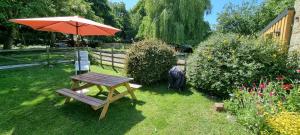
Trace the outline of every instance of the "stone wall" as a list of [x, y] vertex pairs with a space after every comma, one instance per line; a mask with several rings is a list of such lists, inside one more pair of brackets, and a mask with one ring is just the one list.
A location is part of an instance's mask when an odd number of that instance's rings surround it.
[[296, 13], [294, 19], [294, 23], [292, 33], [290, 44], [289, 51], [300, 51], [300, 0], [296, 0], [295, 5], [295, 11]]

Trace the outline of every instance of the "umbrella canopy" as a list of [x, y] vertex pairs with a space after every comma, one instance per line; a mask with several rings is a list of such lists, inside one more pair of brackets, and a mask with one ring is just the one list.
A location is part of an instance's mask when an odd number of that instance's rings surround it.
[[103, 36], [113, 36], [114, 34], [122, 30], [110, 26], [98, 23], [94, 21], [90, 20], [77, 16], [67, 16], [65, 17], [52, 17], [36, 18], [16, 19], [10, 19], [9, 21], [28, 26], [36, 30], [45, 31], [55, 32], [59, 32], [67, 34], [72, 34], [84, 36], [90, 36], [94, 35]]
[[[81, 17], [75, 16], [67, 16], [65, 17], [52, 17], [36, 18], [16, 19], [10, 19], [9, 21], [20, 24], [28, 26], [36, 30], [45, 31], [55, 32], [59, 32], [67, 34], [71, 34], [85, 36], [97, 36], [95, 35], [102, 36], [113, 36], [114, 34], [122, 30], [113, 27], [95, 22]], [[79, 71], [81, 71], [81, 67], [80, 60], [79, 50], [77, 50], [77, 58], [79, 69]]]

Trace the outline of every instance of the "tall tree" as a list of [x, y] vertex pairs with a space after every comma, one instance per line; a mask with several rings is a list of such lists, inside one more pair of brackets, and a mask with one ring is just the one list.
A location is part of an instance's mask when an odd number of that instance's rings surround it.
[[84, 0], [63, 0], [65, 1], [59, 0], [0, 0], [0, 25], [6, 27], [6, 35], [7, 39], [4, 43], [4, 45], [3, 49], [10, 49], [12, 46], [13, 42], [16, 37], [18, 30], [15, 24], [8, 22], [9, 19], [14, 18], [38, 17], [55, 16], [79, 15], [98, 21], [102, 21], [101, 17], [96, 16], [94, 12], [91, 7], [92, 4]]
[[9, 19], [14, 18], [33, 17], [42, 16], [46, 16], [52, 13], [53, 9], [52, 10], [53, 5], [51, 0], [1, 0], [0, 3], [0, 25], [6, 27], [6, 35], [7, 39], [4, 43], [3, 49], [11, 49], [15, 37], [17, 33], [17, 29], [16, 25], [9, 22], [8, 21]]
[[132, 33], [131, 33], [133, 37], [136, 37], [137, 34], [140, 26], [142, 22], [144, 16], [146, 16], [145, 5], [145, 0], [139, 0], [138, 2], [129, 13], [130, 15], [130, 19], [132, 31]]
[[218, 30], [224, 33], [229, 32], [238, 33], [244, 35], [253, 35], [264, 27], [261, 23], [261, 16], [258, 15], [260, 14], [257, 14], [260, 9], [260, 5], [257, 5], [255, 1], [251, 1], [253, 2], [244, 2], [240, 5], [238, 5], [230, 3], [224, 7], [224, 11], [218, 15], [218, 21], [217, 30]]
[[103, 18], [103, 23], [114, 26], [116, 26], [116, 22], [112, 13], [112, 10], [107, 0], [86, 0], [91, 3], [92, 3], [92, 8], [95, 13], [95, 15], [100, 17]]
[[131, 33], [132, 33], [131, 23], [130, 21], [130, 17], [128, 11], [126, 9], [125, 3], [123, 2], [115, 2], [110, 4], [112, 9], [112, 12], [115, 18], [116, 24], [117, 27], [121, 29], [122, 29], [122, 32], [118, 35], [124, 40], [129, 40], [133, 37]]
[[149, 38], [157, 38], [169, 43], [175, 43], [179, 44], [186, 43], [197, 43], [202, 40], [207, 34], [209, 27], [208, 23], [204, 21], [204, 14], [211, 8], [210, 0], [145, 0], [145, 7], [146, 15], [143, 19], [142, 23], [139, 28], [138, 36]]
[[257, 15], [258, 13], [261, 17], [261, 25], [267, 26], [266, 25], [269, 23], [274, 19], [278, 16], [277, 15], [284, 11], [285, 9], [289, 8], [293, 8], [294, 6], [295, 0], [265, 0], [261, 6], [260, 10], [257, 11]]

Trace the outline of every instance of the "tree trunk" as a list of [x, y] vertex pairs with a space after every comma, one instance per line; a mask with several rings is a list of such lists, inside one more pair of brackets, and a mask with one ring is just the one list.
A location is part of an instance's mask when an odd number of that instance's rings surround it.
[[14, 26], [9, 29], [8, 30], [7, 39], [4, 43], [3, 49], [12, 49], [12, 47], [14, 40], [16, 36], [16, 29]]

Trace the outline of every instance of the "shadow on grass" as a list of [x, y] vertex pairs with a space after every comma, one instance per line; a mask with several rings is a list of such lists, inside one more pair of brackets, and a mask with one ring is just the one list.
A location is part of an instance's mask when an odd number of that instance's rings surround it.
[[207, 90], [198, 89], [194, 88], [191, 86], [189, 86], [191, 90], [200, 94], [210, 100], [214, 102], [223, 102], [223, 101], [227, 99], [223, 97], [221, 97], [215, 96], [214, 94], [210, 94]]
[[163, 95], [168, 94], [178, 94], [186, 96], [189, 96], [193, 94], [193, 92], [188, 88], [187, 88], [183, 91], [174, 90], [172, 89], [168, 89], [168, 83], [166, 82], [162, 82], [154, 84], [148, 86], [144, 86], [139, 90], [144, 91], [146, 91], [151, 92], [157, 94]]
[[70, 76], [74, 74], [70, 65], [55, 65], [55, 68], [48, 68], [40, 66], [13, 70], [0, 71], [0, 102], [2, 103], [0, 107], [0, 134], [110, 134], [119, 135], [124, 134], [128, 131], [135, 125], [145, 119], [140, 110], [136, 110], [136, 105], [143, 105], [143, 101], [137, 101], [134, 105], [129, 98], [124, 98], [111, 104], [107, 113], [106, 118], [100, 121], [98, 119], [102, 109], [95, 111], [85, 104], [78, 102], [74, 102], [64, 105], [63, 104], [64, 97], [58, 96], [55, 92], [55, 90], [66, 87], [66, 88], [70, 88]]

